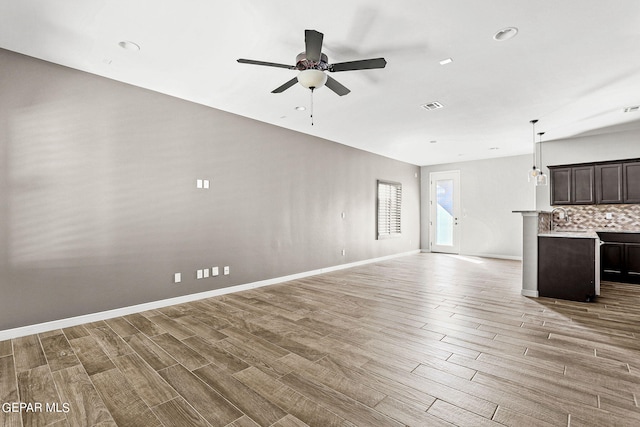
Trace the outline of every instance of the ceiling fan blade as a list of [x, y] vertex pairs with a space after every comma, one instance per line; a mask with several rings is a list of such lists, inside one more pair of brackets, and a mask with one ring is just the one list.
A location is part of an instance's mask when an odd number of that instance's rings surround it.
[[280, 93], [296, 84], [298, 82], [297, 77], [294, 77], [294, 78], [288, 81], [279, 87], [273, 90], [271, 93]]
[[383, 58], [377, 58], [371, 59], [361, 60], [331, 64], [328, 69], [329, 71], [334, 72], [355, 70], [370, 69], [385, 68], [387, 61]]
[[316, 62], [320, 61], [322, 45], [323, 41], [323, 34], [317, 31], [313, 30], [305, 30], [306, 59], [310, 61]]
[[342, 96], [347, 95], [351, 91], [336, 80], [329, 76], [327, 76], [327, 80], [325, 84], [326, 86], [340, 96]]
[[247, 59], [238, 59], [237, 62], [247, 64], [275, 67], [284, 68], [293, 70], [297, 69], [295, 68], [297, 67], [284, 64], [275, 63], [269, 62], [259, 61]]

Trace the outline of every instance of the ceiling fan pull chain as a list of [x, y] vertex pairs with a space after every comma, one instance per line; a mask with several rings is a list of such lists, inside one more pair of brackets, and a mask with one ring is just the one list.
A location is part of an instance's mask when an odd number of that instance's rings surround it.
[[314, 125], [313, 118], [313, 98], [314, 88], [312, 87], [309, 89], [311, 90], [310, 101], [310, 111], [311, 123], [312, 127]]

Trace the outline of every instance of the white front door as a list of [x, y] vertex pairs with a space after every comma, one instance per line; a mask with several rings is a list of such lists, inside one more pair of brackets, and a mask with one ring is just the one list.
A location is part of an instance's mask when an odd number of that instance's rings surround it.
[[446, 172], [434, 172], [430, 173], [430, 234], [431, 252], [455, 253], [456, 254], [460, 252], [460, 181], [460, 175], [459, 171], [450, 171]]

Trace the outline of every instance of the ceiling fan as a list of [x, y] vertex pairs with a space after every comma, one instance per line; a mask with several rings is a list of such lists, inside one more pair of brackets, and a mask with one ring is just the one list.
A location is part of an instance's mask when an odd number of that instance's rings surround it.
[[296, 65], [290, 65], [246, 59], [237, 59], [239, 63], [250, 64], [282, 68], [301, 71], [297, 76], [272, 91], [272, 93], [280, 93], [298, 83], [312, 91], [324, 85], [340, 96], [348, 94], [351, 91], [331, 77], [326, 74], [325, 71], [334, 72], [383, 68], [386, 66], [386, 60], [382, 58], [360, 60], [330, 64], [326, 55], [322, 53], [323, 33], [313, 30], [305, 30], [305, 44], [306, 48], [305, 52], [298, 54], [296, 58]]

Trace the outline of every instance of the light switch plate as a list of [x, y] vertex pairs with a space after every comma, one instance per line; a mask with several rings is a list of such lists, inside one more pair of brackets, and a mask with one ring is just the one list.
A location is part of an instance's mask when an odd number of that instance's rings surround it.
[[225, 275], [229, 275], [230, 273], [230, 267], [228, 266], [224, 266], [223, 273]]
[[196, 187], [199, 189], [203, 188], [203, 180], [201, 179], [197, 179], [196, 183]]
[[209, 269], [207, 268], [208, 269], [204, 269], [204, 276], [202, 277], [207, 278], [209, 277]]
[[204, 189], [209, 189], [210, 185], [210, 181], [209, 180], [205, 180], [204, 179], [203, 184]]
[[201, 279], [203, 278], [203, 274], [204, 274], [202, 269], [198, 270], [197, 271], [197, 279]]
[[174, 283], [180, 283], [181, 281], [181, 273], [175, 273], [174, 276]]
[[211, 268], [211, 275], [214, 277], [219, 275], [219, 267], [216, 266]]

